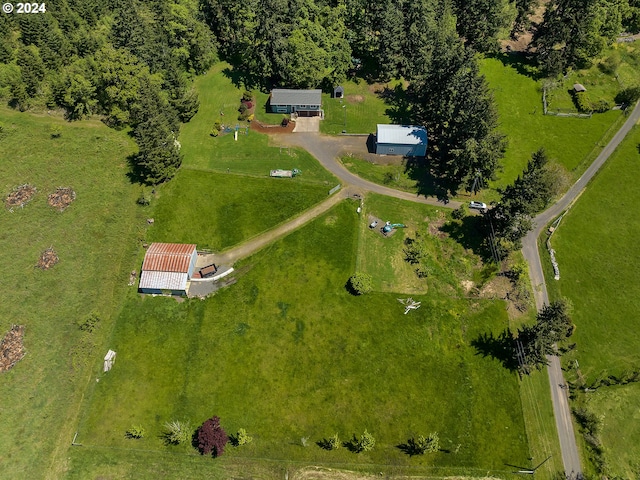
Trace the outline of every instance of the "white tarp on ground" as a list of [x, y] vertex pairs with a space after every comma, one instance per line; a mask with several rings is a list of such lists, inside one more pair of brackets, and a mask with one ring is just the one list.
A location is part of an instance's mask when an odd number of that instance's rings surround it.
[[104, 367], [102, 371], [107, 372], [111, 369], [116, 358], [116, 352], [111, 350], [108, 350], [108, 351], [104, 358]]
[[141, 273], [139, 287], [140, 289], [169, 290], [185, 290], [187, 285], [188, 275], [187, 273], [175, 272], [151, 271], [144, 271]]

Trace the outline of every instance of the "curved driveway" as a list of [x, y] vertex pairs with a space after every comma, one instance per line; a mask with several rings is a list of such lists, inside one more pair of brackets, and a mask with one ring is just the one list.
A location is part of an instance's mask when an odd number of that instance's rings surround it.
[[[640, 103], [638, 103], [620, 129], [585, 172], [563, 197], [548, 209], [535, 217], [533, 230], [524, 238], [522, 252], [529, 266], [530, 279], [533, 287], [536, 306], [539, 311], [549, 300], [537, 244], [537, 240], [545, 227], [574, 201], [633, 127], [640, 119]], [[562, 386], [566, 385], [558, 356], [548, 356], [549, 364], [548, 369], [554, 413], [561, 449], [564, 468], [569, 478], [577, 478], [582, 472], [567, 396], [568, 392]]]
[[345, 141], [357, 142], [363, 144], [367, 141], [365, 136], [340, 137], [321, 135], [317, 133], [297, 133], [286, 135], [276, 135], [272, 137], [275, 142], [283, 145], [300, 147], [306, 150], [318, 160], [322, 166], [343, 182], [344, 186], [352, 186], [362, 190], [410, 201], [454, 209], [460, 206], [461, 202], [451, 201], [447, 204], [432, 197], [427, 197], [400, 191], [371, 182], [349, 172], [337, 159], [349, 149], [344, 146]]

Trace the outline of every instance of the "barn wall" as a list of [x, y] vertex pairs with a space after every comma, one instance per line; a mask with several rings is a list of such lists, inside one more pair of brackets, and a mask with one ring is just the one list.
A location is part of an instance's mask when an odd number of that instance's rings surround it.
[[414, 145], [392, 144], [384, 144], [376, 143], [376, 153], [383, 155], [392, 155], [415, 156], [425, 156], [426, 152], [426, 145]]

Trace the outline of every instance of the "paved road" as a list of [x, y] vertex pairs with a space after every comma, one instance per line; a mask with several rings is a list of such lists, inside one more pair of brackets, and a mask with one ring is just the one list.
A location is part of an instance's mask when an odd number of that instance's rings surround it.
[[[638, 103], [621, 128], [596, 159], [580, 178], [567, 192], [561, 199], [548, 209], [538, 215], [534, 220], [534, 228], [523, 240], [523, 254], [529, 266], [530, 279], [533, 287], [536, 306], [539, 311], [549, 300], [540, 258], [537, 246], [537, 240], [544, 228], [573, 202], [629, 132], [640, 120], [640, 103]], [[548, 372], [555, 418], [559, 437], [565, 473], [577, 475], [582, 472], [567, 396], [567, 390], [559, 387], [565, 383], [559, 359], [555, 356], [549, 356]]]
[[[324, 167], [338, 178], [345, 185], [350, 185], [366, 191], [415, 202], [455, 209], [460, 206], [461, 202], [451, 201], [446, 204], [433, 197], [427, 197], [400, 191], [371, 182], [349, 172], [339, 161], [339, 157], [345, 153], [345, 142], [337, 140], [335, 136], [328, 136], [315, 133], [301, 133], [293, 135], [275, 135], [273, 139], [277, 144], [300, 147], [312, 154]], [[346, 141], [365, 143], [367, 137], [347, 137]]]

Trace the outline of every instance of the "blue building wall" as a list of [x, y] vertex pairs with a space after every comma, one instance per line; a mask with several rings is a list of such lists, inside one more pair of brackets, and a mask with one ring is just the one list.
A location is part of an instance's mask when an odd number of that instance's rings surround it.
[[416, 156], [426, 156], [426, 145], [415, 145], [393, 144], [384, 144], [376, 143], [376, 154], [389, 155]]
[[270, 109], [272, 113], [288, 113], [288, 114], [299, 111], [315, 111], [320, 112], [320, 105], [297, 105], [293, 106], [287, 105], [270, 105]]

